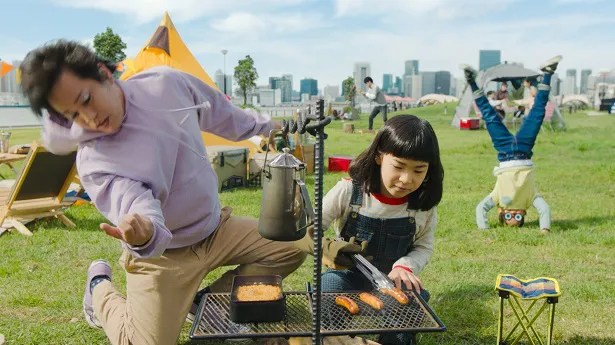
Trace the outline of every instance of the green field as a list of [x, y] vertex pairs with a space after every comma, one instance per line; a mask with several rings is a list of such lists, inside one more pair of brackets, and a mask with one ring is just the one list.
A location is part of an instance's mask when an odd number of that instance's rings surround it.
[[[492, 190], [495, 180], [491, 169], [497, 164], [496, 155], [486, 131], [460, 131], [450, 125], [452, 107], [445, 116], [442, 105], [406, 111], [431, 121], [438, 135], [445, 172], [444, 196], [438, 210], [439, 220], [432, 260], [421, 274], [421, 279], [432, 296], [430, 304], [449, 329], [445, 332], [420, 335], [421, 344], [496, 344], [498, 299], [493, 285], [499, 273], [516, 274], [519, 278], [550, 277], [558, 279], [563, 293], [556, 308], [554, 336], [554, 344], [615, 344], [615, 329], [612, 317], [615, 313], [615, 128], [615, 116], [587, 116], [583, 113], [565, 114], [568, 130], [564, 132], [541, 131], [534, 152], [537, 186], [552, 210], [552, 235], [540, 236], [536, 211], [530, 208], [525, 228], [497, 227], [495, 210], [490, 213], [491, 230], [478, 230], [475, 224], [475, 206]], [[103, 257], [113, 264], [115, 282], [122, 290], [125, 276], [117, 262], [121, 251], [118, 241], [105, 235], [97, 226], [104, 218], [90, 205], [70, 208], [66, 213], [77, 225], [76, 229], [68, 230], [57, 220], [45, 220], [29, 224], [35, 235], [29, 238], [13, 232], [0, 236], [0, 333], [5, 335], [8, 344], [107, 344], [103, 331], [89, 328], [82, 316], [81, 303], [86, 270], [92, 260]], [[356, 155], [366, 148], [373, 136], [366, 134], [343, 134], [341, 122], [337, 121], [326, 128], [329, 136], [325, 144], [325, 155]], [[258, 217], [262, 191], [255, 188], [221, 193], [222, 205], [233, 205], [236, 214]], [[286, 290], [302, 290], [306, 281], [311, 281], [312, 262], [309, 256], [303, 266], [286, 280]], [[38, 130], [14, 131], [11, 144], [26, 143], [38, 137]], [[325, 176], [325, 191], [332, 187], [344, 174], [328, 172]], [[189, 344], [187, 323], [181, 336], [181, 344]], [[356, 129], [366, 129], [367, 121], [364, 114], [362, 120], [355, 122]], [[203, 287], [216, 278], [223, 270], [208, 275]], [[537, 327], [543, 332], [546, 323], [540, 319]], [[3, 166], [0, 171], [5, 176], [12, 173]], [[507, 319], [511, 321], [515, 318], [509, 309]], [[374, 124], [378, 128], [382, 123], [381, 117]], [[313, 187], [313, 175], [306, 181]]]

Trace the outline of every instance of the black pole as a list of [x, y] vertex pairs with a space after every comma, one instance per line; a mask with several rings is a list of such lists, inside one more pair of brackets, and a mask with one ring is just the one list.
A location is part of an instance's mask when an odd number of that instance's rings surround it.
[[226, 69], [226, 54], [224, 54], [224, 76], [223, 74], [224, 82], [224, 94], [227, 95], [226, 80], [227, 82]]
[[[313, 324], [312, 345], [322, 345], [321, 334], [321, 270], [322, 260], [321, 256], [322, 238], [322, 208], [323, 186], [324, 162], [324, 141], [325, 135], [323, 126], [316, 131], [315, 154], [315, 182], [314, 186], [315, 194], [315, 200], [314, 204], [315, 208], [314, 237], [313, 235], [314, 245], [314, 251], [313, 262], [314, 266], [313, 273], [312, 320]], [[324, 99], [319, 99], [316, 104], [316, 115], [318, 119], [317, 124], [325, 119], [324, 114]]]

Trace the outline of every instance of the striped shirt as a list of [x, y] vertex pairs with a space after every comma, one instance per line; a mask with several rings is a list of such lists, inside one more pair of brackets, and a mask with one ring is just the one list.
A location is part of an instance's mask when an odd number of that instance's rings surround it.
[[[417, 276], [428, 263], [433, 253], [433, 245], [437, 222], [437, 215], [436, 206], [428, 211], [410, 210], [415, 219], [417, 227], [413, 247], [409, 253], [395, 262], [394, 266], [398, 265], [410, 268]], [[322, 229], [328, 229], [332, 223], [337, 236], [341, 236], [341, 232], [351, 211], [350, 203], [353, 187], [352, 180], [345, 178], [337, 183], [326, 195], [323, 199]], [[372, 218], [382, 219], [408, 217], [409, 213], [407, 209], [407, 197], [395, 199], [374, 193], [370, 195], [364, 194], [359, 214]]]

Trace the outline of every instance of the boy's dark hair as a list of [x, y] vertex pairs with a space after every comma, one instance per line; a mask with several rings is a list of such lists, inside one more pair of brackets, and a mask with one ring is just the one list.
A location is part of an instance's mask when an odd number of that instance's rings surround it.
[[372, 82], [373, 84], [373, 79], [371, 77], [367, 77], [365, 78], [364, 79], [364, 83], [367, 84], [368, 82]]
[[380, 166], [376, 164], [376, 157], [381, 154], [391, 154], [395, 157], [415, 160], [429, 163], [428, 171], [423, 184], [415, 191], [409, 195], [408, 201], [410, 208], [425, 211], [430, 209], [439, 204], [442, 199], [444, 171], [440, 158], [439, 146], [436, 134], [429, 122], [412, 115], [405, 114], [391, 117], [379, 131], [369, 147], [358, 156], [351, 164], [349, 168], [349, 174], [353, 181], [360, 183], [364, 192], [368, 194], [380, 192], [381, 182], [381, 171]]
[[92, 79], [102, 82], [105, 78], [100, 69], [100, 64], [104, 64], [112, 73], [116, 70], [115, 64], [99, 57], [88, 47], [76, 41], [60, 40], [41, 46], [29, 52], [20, 66], [21, 72], [21, 84], [24, 95], [28, 98], [32, 111], [38, 116], [42, 116], [42, 110], [47, 109], [52, 117], [61, 117], [60, 121], [66, 120], [54, 110], [48, 102], [49, 96], [53, 87], [60, 75], [65, 69], [70, 71], [80, 78], [85, 79]]
[[492, 91], [488, 91], [487, 93], [487, 97], [488, 97], [496, 92]]

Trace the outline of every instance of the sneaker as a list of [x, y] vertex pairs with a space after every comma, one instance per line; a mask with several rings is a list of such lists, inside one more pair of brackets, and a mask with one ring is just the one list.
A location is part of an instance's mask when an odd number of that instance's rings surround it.
[[541, 234], [539, 235], [550, 235], [551, 233], [552, 232], [548, 229], [541, 229], [539, 233]]
[[98, 276], [107, 276], [111, 279], [111, 268], [108, 262], [104, 260], [94, 260], [90, 265], [87, 272], [87, 277], [84, 296], [83, 301], [83, 310], [85, 318], [87, 322], [91, 327], [98, 328], [102, 328], [101, 324], [95, 317], [92, 305], [92, 295], [90, 287], [93, 279]]
[[552, 74], [554, 74], [559, 62], [562, 60], [562, 56], [558, 55], [550, 59], [545, 62], [540, 66], [540, 70], [545, 73]]
[[475, 79], [477, 75], [477, 71], [469, 65], [465, 64], [463, 64], [459, 66], [461, 67], [459, 68], [463, 69], [465, 78], [468, 83], [472, 81], [475, 81]]

